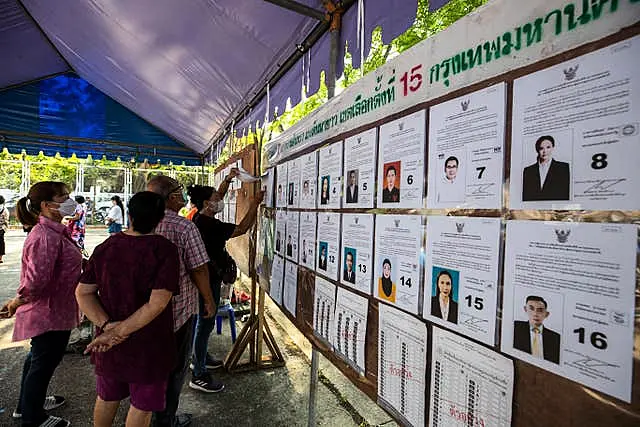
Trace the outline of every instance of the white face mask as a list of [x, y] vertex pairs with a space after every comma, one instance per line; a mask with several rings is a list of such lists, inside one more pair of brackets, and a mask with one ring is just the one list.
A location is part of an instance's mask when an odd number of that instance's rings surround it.
[[215, 206], [213, 207], [215, 213], [218, 213], [223, 211], [225, 207], [225, 203], [224, 200], [219, 200]]
[[78, 205], [76, 201], [70, 198], [61, 203], [57, 210], [63, 217], [70, 216], [74, 216], [75, 212], [77, 205]]

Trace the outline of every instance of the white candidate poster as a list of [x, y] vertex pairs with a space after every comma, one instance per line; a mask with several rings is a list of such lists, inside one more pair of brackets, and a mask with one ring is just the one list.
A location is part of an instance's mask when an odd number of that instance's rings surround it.
[[317, 161], [318, 155], [317, 151], [306, 154], [300, 157], [302, 166], [301, 167], [300, 182], [301, 190], [299, 207], [303, 209], [316, 209], [316, 203], [317, 182], [318, 174], [318, 165]]
[[276, 179], [276, 189], [275, 193], [276, 199], [275, 203], [277, 208], [286, 208], [287, 204], [287, 193], [288, 181], [287, 177], [288, 167], [288, 163], [281, 163], [276, 166], [276, 170], [277, 174]]
[[341, 258], [342, 266], [340, 280], [342, 284], [371, 296], [371, 289], [373, 273], [373, 244], [374, 218], [372, 214], [342, 214], [342, 251]]
[[423, 313], [424, 318], [490, 345], [495, 345], [495, 323], [498, 292], [499, 264], [499, 256], [501, 233], [501, 222], [499, 218], [460, 217], [444, 216], [428, 216], [427, 221], [427, 236], [425, 264], [425, 279]]
[[412, 316], [384, 304], [379, 304], [378, 339], [378, 402], [389, 408], [399, 416], [407, 425], [421, 427], [425, 425], [425, 392], [428, 332], [426, 324]]
[[341, 141], [324, 147], [319, 150], [318, 185], [317, 207], [321, 209], [332, 209], [341, 207], [342, 171], [343, 142]]
[[425, 111], [421, 110], [381, 126], [379, 140], [377, 206], [383, 208], [423, 208], [425, 149]]
[[637, 65], [640, 54], [640, 36], [637, 36], [515, 80], [513, 102], [513, 121], [510, 188], [510, 209], [547, 209], [640, 210], [640, 170], [637, 165], [640, 154], [640, 78]]
[[225, 222], [236, 224], [237, 222], [236, 216], [237, 206], [237, 190], [232, 190], [227, 193], [228, 195], [228, 200], [227, 204], [228, 208], [228, 216]]
[[329, 344], [330, 344], [333, 328], [333, 324], [336, 293], [336, 285], [335, 285], [316, 275], [315, 283], [314, 298], [314, 318], [313, 326], [315, 335], [319, 337]]
[[429, 154], [427, 208], [451, 208], [462, 207], [467, 208], [498, 209], [502, 208], [502, 194], [506, 100], [506, 83], [501, 83], [431, 107], [429, 117]]
[[387, 302], [418, 315], [420, 287], [420, 259], [422, 244], [423, 229], [421, 216], [403, 215], [376, 215], [375, 238], [374, 294], [376, 298]]
[[285, 262], [283, 258], [279, 256], [275, 255], [273, 259], [271, 274], [270, 296], [277, 304], [282, 305], [283, 281], [284, 276]]
[[288, 162], [287, 169], [287, 208], [298, 208], [300, 201], [300, 184], [301, 172], [302, 158], [297, 158]]
[[265, 171], [261, 178], [261, 190], [265, 192], [263, 202], [265, 206], [270, 208], [274, 207], [274, 173], [274, 169], [270, 168]]
[[377, 143], [377, 128], [374, 128], [349, 138], [345, 139], [344, 170], [343, 176], [345, 180], [343, 194], [343, 208], [373, 208], [375, 200], [375, 178]]
[[283, 210], [277, 210], [276, 213], [275, 239], [275, 253], [281, 256], [285, 256], [286, 247], [285, 247], [287, 215], [287, 212]]
[[498, 353], [464, 338], [434, 326], [432, 330], [431, 374], [429, 427], [458, 427], [479, 426], [511, 427], [514, 378], [514, 368], [512, 360]]
[[283, 304], [286, 310], [294, 317], [296, 316], [297, 288], [298, 278], [298, 265], [292, 262], [286, 262], [285, 269], [283, 291]]
[[316, 236], [317, 214], [314, 212], [300, 212], [299, 239], [300, 244], [299, 251], [299, 263], [304, 266], [315, 271], [316, 265], [316, 253], [315, 249], [316, 245]]
[[298, 262], [298, 253], [299, 247], [298, 240], [300, 213], [296, 212], [288, 211], [287, 213], [286, 236], [285, 257], [290, 260], [296, 263]]
[[525, 361], [627, 402], [631, 402], [635, 289], [636, 281], [637, 225], [629, 224], [523, 221], [508, 221], [506, 231], [503, 315], [501, 350]]
[[340, 252], [339, 248], [340, 242], [340, 213], [318, 213], [317, 226], [317, 253], [316, 272], [325, 276], [330, 279], [338, 281], [339, 277], [339, 264]]
[[366, 333], [368, 313], [368, 299], [351, 292], [344, 288], [338, 287], [337, 292], [334, 320], [335, 327], [332, 336], [332, 344], [335, 352], [348, 362], [351, 366], [362, 374], [365, 374], [365, 355]]

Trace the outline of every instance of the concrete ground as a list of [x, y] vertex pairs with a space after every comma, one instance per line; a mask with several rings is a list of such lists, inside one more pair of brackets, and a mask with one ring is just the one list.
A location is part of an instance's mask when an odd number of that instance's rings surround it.
[[[209, 395], [191, 390], [186, 383], [181, 400], [181, 411], [192, 413], [195, 417], [192, 426], [307, 426], [311, 344], [295, 328], [273, 303], [267, 297], [266, 316], [286, 361], [286, 367], [235, 374], [215, 370], [213, 374], [227, 385], [222, 393]], [[323, 378], [317, 392], [316, 424], [320, 426], [396, 425], [388, 415], [358, 389], [324, 358], [320, 355], [320, 373]], [[95, 398], [95, 384], [93, 372], [88, 357], [68, 353], [54, 375], [49, 392], [66, 396], [68, 404], [51, 413], [71, 420], [73, 426], [91, 426], [93, 402]], [[23, 360], [28, 350], [28, 342], [11, 343], [14, 320], [0, 320], [0, 416], [0, 426], [19, 426], [11, 417], [17, 401]], [[21, 247], [25, 237], [22, 231], [12, 230], [6, 235], [7, 255], [0, 267], [0, 303], [13, 297], [19, 282]], [[231, 347], [229, 328], [226, 324], [221, 335], [211, 335], [210, 351], [221, 359]], [[107, 237], [105, 229], [94, 229], [87, 232], [87, 247], [90, 251]], [[123, 426], [128, 403], [121, 405], [115, 426]], [[238, 332], [243, 325], [238, 321]]]

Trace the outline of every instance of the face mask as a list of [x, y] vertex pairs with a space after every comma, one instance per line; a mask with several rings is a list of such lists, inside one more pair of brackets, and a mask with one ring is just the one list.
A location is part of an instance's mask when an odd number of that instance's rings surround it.
[[74, 216], [77, 205], [77, 201], [76, 203], [75, 200], [69, 198], [62, 203], [60, 205], [57, 209], [57, 210], [63, 217], [70, 216]]
[[223, 211], [225, 207], [225, 203], [223, 200], [219, 200], [216, 206], [214, 206], [214, 210], [217, 214], [218, 213]]

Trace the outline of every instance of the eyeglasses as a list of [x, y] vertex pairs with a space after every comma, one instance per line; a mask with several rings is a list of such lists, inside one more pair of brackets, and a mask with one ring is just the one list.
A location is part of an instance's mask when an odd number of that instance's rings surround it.
[[169, 195], [174, 193], [180, 191], [181, 194], [183, 189], [184, 188], [182, 184], [180, 184], [169, 192]]
[[546, 308], [544, 307], [537, 307], [537, 308], [530, 305], [527, 305], [527, 311], [532, 312], [540, 313], [544, 313], [546, 312]]

